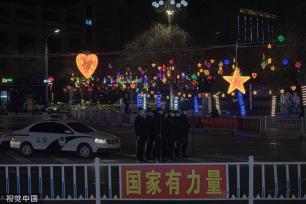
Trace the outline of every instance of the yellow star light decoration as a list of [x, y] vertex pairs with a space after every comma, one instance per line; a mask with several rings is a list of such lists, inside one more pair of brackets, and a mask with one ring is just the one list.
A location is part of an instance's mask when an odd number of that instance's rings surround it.
[[237, 89], [238, 90], [242, 93], [245, 94], [245, 89], [243, 84], [251, 78], [248, 76], [240, 76], [240, 72], [239, 68], [236, 68], [232, 76], [223, 76], [223, 79], [227, 81], [230, 85], [228, 90], [227, 92], [228, 94], [232, 92]]
[[198, 68], [201, 68], [203, 66], [201, 65], [203, 64], [199, 63], [197, 64]]

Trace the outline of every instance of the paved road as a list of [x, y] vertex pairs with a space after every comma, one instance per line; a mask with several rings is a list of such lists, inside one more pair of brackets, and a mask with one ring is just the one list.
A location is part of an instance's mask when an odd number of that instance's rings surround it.
[[[246, 161], [249, 155], [255, 155], [255, 160], [266, 161], [302, 161], [306, 160], [306, 144], [304, 140], [290, 139], [279, 139], [277, 137], [264, 137], [260, 135], [253, 134], [239, 133], [234, 135], [230, 132], [224, 133], [210, 131], [210, 133], [201, 132], [192, 130], [189, 136], [189, 144], [188, 153], [189, 157], [174, 162], [192, 162], [215, 161]], [[15, 151], [2, 148], [0, 150], [0, 162], [3, 163], [85, 163], [92, 162], [94, 158], [85, 160], [79, 158], [75, 155], [71, 153], [60, 153], [48, 154], [39, 152], [28, 159], [24, 158]], [[93, 126], [100, 130], [110, 132], [120, 137], [122, 144], [122, 151], [111, 155], [107, 157], [100, 157], [102, 161], [111, 163], [116, 162], [136, 162], [135, 155], [135, 136], [132, 128], [128, 126], [107, 126], [100, 124], [96, 124]], [[18, 129], [42, 118], [42, 116], [17, 115], [13, 115], [8, 117], [4, 116], [0, 117], [0, 129]]]
[[[306, 145], [304, 140], [288, 139], [280, 139], [267, 137], [265, 138], [259, 135], [239, 134], [212, 132], [208, 134], [204, 132], [196, 133], [192, 131], [189, 138], [189, 146], [188, 153], [189, 157], [179, 160], [170, 162], [202, 162], [211, 161], [215, 162], [222, 161], [246, 161], [249, 155], [255, 155], [255, 160], [262, 161], [306, 161]], [[88, 163], [93, 162], [93, 158], [89, 159], [81, 159], [72, 153], [58, 153], [50, 154], [38, 152], [28, 159], [21, 156], [18, 152], [3, 148], [0, 148], [0, 164], [53, 164], [58, 163], [62, 164], [71, 163]], [[122, 151], [111, 155], [107, 157], [100, 156], [102, 163], [127, 163], [136, 162], [135, 155], [135, 137], [132, 128], [127, 126], [108, 126], [96, 124], [95, 128], [105, 131], [110, 132], [119, 136], [122, 142]], [[0, 118], [0, 127], [5, 128], [16, 129], [37, 120], [41, 117], [17, 116]], [[196, 202], [199, 203], [226, 203], [224, 202]], [[247, 203], [234, 201], [229, 203]], [[0, 172], [1, 176], [4, 173], [2, 168]], [[271, 202], [255, 202], [258, 203], [273, 203]], [[305, 202], [289, 202], [292, 203], [306, 203]], [[91, 182], [90, 186], [94, 186], [94, 182]], [[78, 182], [83, 179], [78, 177]], [[59, 203], [71, 203], [69, 202], [56, 202]], [[271, 186], [271, 192], [273, 192], [273, 186]], [[273, 202], [276, 203], [287, 203], [285, 202]], [[26, 171], [21, 173], [26, 175]], [[246, 170], [241, 169], [242, 173]], [[72, 202], [75, 203], [83, 203], [81, 202]]]

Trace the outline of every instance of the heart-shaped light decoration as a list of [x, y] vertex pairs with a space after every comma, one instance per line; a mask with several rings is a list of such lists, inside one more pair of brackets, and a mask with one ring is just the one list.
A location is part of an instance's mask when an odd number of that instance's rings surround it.
[[252, 78], [255, 79], [257, 78], [257, 73], [252, 73]]
[[77, 55], [76, 60], [77, 66], [79, 70], [86, 79], [89, 79], [94, 73], [97, 67], [98, 63], [98, 59], [97, 55], [93, 54], [86, 55], [86, 54], [81, 53]]

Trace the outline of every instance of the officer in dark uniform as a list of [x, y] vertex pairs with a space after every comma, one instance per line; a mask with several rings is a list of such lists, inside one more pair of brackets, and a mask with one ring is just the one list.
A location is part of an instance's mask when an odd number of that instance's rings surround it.
[[175, 114], [175, 122], [176, 130], [175, 141], [175, 145], [174, 149], [175, 155], [178, 159], [179, 158], [181, 157], [181, 148], [184, 135], [184, 125], [182, 120], [181, 115], [179, 111], [178, 110]]
[[153, 159], [160, 161], [161, 161], [162, 151], [161, 141], [164, 134], [165, 134], [163, 120], [164, 119], [163, 110], [159, 108], [158, 108], [153, 117], [153, 125], [152, 123], [153, 129]]
[[184, 157], [186, 157], [187, 148], [188, 146], [188, 137], [190, 128], [190, 124], [187, 116], [187, 112], [185, 110], [181, 116], [182, 130], [182, 135], [183, 133], [181, 143], [180, 147], [181, 146], [180, 154]]
[[167, 133], [168, 147], [167, 152], [169, 159], [174, 160], [175, 158], [175, 144], [177, 133], [177, 128], [175, 118], [175, 113], [171, 111], [168, 118], [167, 123]]
[[145, 151], [146, 159], [149, 160], [153, 160], [154, 158], [154, 152], [153, 154], [155, 143], [155, 136], [154, 132], [153, 119], [154, 115], [153, 111], [149, 110], [148, 110], [145, 122], [146, 122], [146, 135], [145, 133], [146, 140]]
[[141, 162], [145, 161], [144, 154], [145, 147], [146, 141], [146, 126], [145, 111], [141, 108], [139, 109], [138, 110], [138, 114], [135, 119], [134, 124], [134, 129], [136, 136], [136, 154], [137, 160]]

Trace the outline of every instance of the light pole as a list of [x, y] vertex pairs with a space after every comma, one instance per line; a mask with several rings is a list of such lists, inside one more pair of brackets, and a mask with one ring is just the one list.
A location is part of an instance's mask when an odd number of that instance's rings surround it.
[[[172, 32], [172, 28], [173, 22], [174, 13], [187, 7], [188, 5], [188, 4], [187, 0], [156, 0], [152, 2], [152, 6], [154, 7], [157, 12], [164, 13], [167, 15], [168, 21], [169, 31]], [[173, 109], [174, 105], [174, 97], [173, 92], [172, 75], [169, 83], [170, 97], [170, 108]]]
[[53, 34], [58, 34], [60, 31], [60, 29], [54, 29], [54, 31], [53, 29], [51, 33], [50, 31], [45, 39], [45, 51], [44, 55], [45, 59], [44, 58], [45, 66], [45, 77], [44, 81], [45, 85], [45, 98], [46, 108], [48, 105], [48, 88], [49, 84], [48, 79], [48, 41], [49, 37]]
[[175, 12], [184, 8], [188, 6], [188, 4], [187, 0], [158, 0], [152, 2], [152, 6], [159, 12], [163, 13], [165, 12], [168, 18], [168, 26], [171, 27], [172, 27], [173, 23], [173, 17]]

